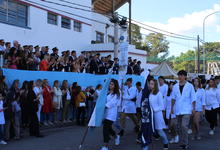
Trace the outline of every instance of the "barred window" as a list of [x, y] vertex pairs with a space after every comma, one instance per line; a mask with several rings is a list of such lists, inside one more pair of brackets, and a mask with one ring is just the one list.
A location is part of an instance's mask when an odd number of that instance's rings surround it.
[[82, 24], [80, 22], [74, 21], [74, 31], [81, 32], [82, 32]]
[[47, 20], [49, 24], [57, 25], [58, 23], [58, 16], [52, 13], [49, 13], [48, 11], [48, 15]]
[[96, 32], [96, 41], [100, 43], [104, 43], [104, 34], [100, 32]]
[[114, 43], [114, 37], [109, 35], [108, 36], [108, 43]]
[[61, 26], [62, 27], [67, 29], [71, 29], [71, 20], [67, 18], [62, 17]]
[[28, 26], [28, 6], [25, 5], [13, 0], [0, 0], [0, 22], [7, 23], [19, 26], [26, 27]]

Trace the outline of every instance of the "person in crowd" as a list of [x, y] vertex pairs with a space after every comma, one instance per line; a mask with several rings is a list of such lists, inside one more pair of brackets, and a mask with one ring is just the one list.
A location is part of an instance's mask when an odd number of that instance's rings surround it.
[[208, 86], [205, 91], [205, 115], [206, 119], [209, 123], [210, 124], [210, 128], [209, 135], [214, 135], [214, 131], [217, 125], [217, 115], [219, 107], [220, 101], [220, 92], [217, 88], [217, 87], [216, 83], [214, 79], [210, 79], [209, 82]]
[[70, 122], [69, 118], [69, 114], [71, 102], [71, 93], [68, 85], [68, 81], [66, 80], [64, 80], [62, 84], [61, 91], [62, 89], [62, 95], [63, 107], [64, 105], [63, 110], [63, 115], [62, 117], [63, 123]]
[[113, 70], [113, 74], [119, 74], [119, 59], [118, 58], [114, 58], [114, 63]]
[[49, 54], [45, 54], [44, 57], [45, 58], [41, 61], [40, 66], [40, 71], [48, 71], [50, 66], [48, 60], [49, 62]]
[[8, 143], [4, 141], [4, 134], [5, 136], [4, 132], [5, 134], [4, 130], [5, 120], [4, 113], [5, 109], [8, 109], [3, 107], [4, 100], [3, 93], [0, 92], [0, 143], [1, 145], [5, 145]]
[[22, 126], [23, 128], [27, 128], [29, 124], [28, 111], [28, 100], [27, 102], [28, 98], [27, 96], [28, 94], [28, 81], [24, 81], [22, 87], [20, 91], [20, 96], [21, 94], [20, 98], [21, 114], [21, 120]]
[[76, 93], [75, 100], [75, 106], [77, 110], [77, 118], [76, 116], [77, 121], [77, 125], [81, 125], [84, 126], [85, 124], [85, 115], [86, 101], [86, 97], [84, 93], [82, 91], [80, 86], [78, 86], [76, 87], [76, 91], [75, 95]]
[[87, 116], [89, 120], [93, 112], [95, 105], [94, 100], [94, 96], [95, 90], [90, 86], [88, 87], [87, 87], [85, 91], [86, 97], [86, 103], [88, 111]]
[[62, 99], [62, 92], [59, 86], [59, 81], [57, 80], [54, 81], [53, 90], [53, 100], [54, 116], [54, 123], [58, 123], [60, 119], [59, 118], [59, 114], [62, 108], [63, 108]]
[[186, 80], [187, 78], [187, 72], [183, 70], [178, 71], [178, 75], [179, 83], [175, 84], [173, 88], [172, 97], [173, 100], [172, 101], [171, 113], [174, 114], [174, 104], [176, 108], [176, 110], [175, 115], [177, 115], [178, 125], [178, 129], [179, 129], [178, 133], [180, 133], [180, 137], [181, 143], [180, 148], [184, 149], [188, 149], [189, 145], [188, 136], [187, 129], [188, 131], [188, 126], [191, 114], [194, 114], [195, 112], [195, 91], [193, 85]]
[[1, 76], [0, 77], [0, 94], [1, 92], [4, 98], [6, 96], [8, 91], [8, 87], [5, 81], [6, 79], [7, 78], [3, 75]]
[[44, 118], [44, 124], [45, 126], [49, 125], [53, 125], [51, 117], [53, 110], [53, 99], [52, 94], [53, 96], [53, 91], [51, 87], [49, 86], [48, 81], [49, 80], [45, 79], [44, 78], [42, 86], [43, 90], [43, 97], [44, 101], [43, 103], [44, 105], [42, 107], [42, 111]]
[[141, 118], [141, 105], [142, 91], [141, 82], [137, 82], [136, 85], [137, 90], [136, 99], [136, 109], [138, 121], [140, 124]]
[[40, 46], [38, 45], [37, 44], [34, 48], [35, 53], [40, 52]]
[[116, 121], [117, 117], [117, 112], [118, 114], [117, 107], [118, 109], [118, 104], [120, 101], [120, 94], [118, 81], [114, 79], [112, 79], [109, 86], [109, 91], [106, 99], [106, 103], [105, 106], [106, 106], [103, 124], [103, 129], [104, 145], [101, 150], [109, 150], [108, 145], [111, 138], [112, 137], [116, 138], [115, 139], [115, 145], [119, 145], [120, 144], [119, 137], [115, 132], [112, 127], [112, 124]]
[[163, 98], [162, 93], [161, 94], [158, 87], [158, 83], [157, 80], [153, 79], [154, 80], [150, 80], [149, 87], [151, 91], [151, 92], [149, 96], [149, 100], [151, 107], [153, 110], [154, 121], [155, 129], [162, 139], [164, 146], [164, 150], [168, 150], [168, 144], [169, 142], [166, 134], [163, 129], [167, 128], [166, 127], [166, 126], [163, 116], [164, 103], [160, 100]]
[[179, 143], [179, 136], [177, 124], [177, 119], [175, 114], [176, 112], [175, 108], [176, 110], [175, 104], [174, 107], [174, 112], [175, 113], [171, 114], [172, 98], [172, 95], [173, 87], [176, 83], [171, 81], [169, 84], [169, 86], [166, 98], [166, 118], [168, 121], [169, 128], [170, 130], [171, 140], [168, 142], [171, 144], [175, 143], [175, 144]]
[[57, 47], [54, 47], [52, 50], [53, 52], [50, 56], [54, 58], [56, 59], [54, 60], [58, 60], [59, 57], [58, 52], [59, 51]]
[[193, 139], [201, 140], [199, 139], [201, 139], [200, 130], [200, 121], [201, 113], [205, 111], [205, 91], [202, 87], [201, 80], [199, 78], [195, 78], [193, 81], [193, 83], [195, 90], [196, 101], [195, 112], [192, 117], [193, 122], [192, 127], [194, 135]]
[[43, 137], [40, 133], [39, 125], [39, 121], [37, 115], [38, 110], [39, 106], [39, 101], [40, 97], [37, 97], [37, 96], [34, 91], [34, 87], [35, 87], [34, 81], [30, 81], [28, 84], [28, 112], [30, 124], [29, 125], [29, 132], [30, 136]]
[[96, 55], [94, 56], [93, 57], [90, 62], [90, 69], [89, 73], [93, 74], [93, 73], [97, 74], [98, 72], [98, 68], [99, 70], [98, 66], [99, 68], [97, 60], [97, 55]]
[[5, 45], [4, 39], [0, 39], [0, 51], [2, 55], [5, 53], [5, 48], [6, 50]]
[[41, 122], [41, 115], [42, 107], [44, 104], [43, 92], [42, 85], [42, 80], [40, 79], [39, 78], [36, 82], [34, 89], [33, 89], [37, 97], [39, 97], [39, 101], [38, 110], [37, 114], [39, 122]]
[[7, 63], [8, 67], [8, 68], [13, 69], [17, 69], [18, 59], [17, 55], [17, 51], [16, 48], [12, 47], [9, 52], [7, 60], [8, 60], [8, 65]]
[[136, 115], [136, 99], [137, 89], [134, 87], [132, 87], [132, 78], [128, 78], [126, 82], [126, 87], [125, 85], [123, 89], [122, 106], [122, 112], [120, 117], [121, 121], [122, 132], [124, 132], [124, 131], [126, 124], [126, 117], [128, 117], [132, 120], [135, 125], [135, 131], [138, 132], [139, 130], [139, 124]]
[[141, 61], [138, 61], [136, 65], [135, 63], [133, 70], [134, 70], [134, 74], [136, 75], [140, 75], [141, 73]]

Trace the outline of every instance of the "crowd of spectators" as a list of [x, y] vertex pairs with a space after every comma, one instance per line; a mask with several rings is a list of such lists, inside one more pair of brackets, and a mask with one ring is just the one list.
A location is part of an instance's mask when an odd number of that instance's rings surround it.
[[[118, 58], [112, 59], [111, 54], [106, 57], [101, 57], [99, 53], [94, 53], [83, 51], [78, 57], [75, 50], [69, 51], [71, 50], [62, 51], [60, 56], [59, 49], [56, 47], [52, 48], [52, 53], [49, 53], [50, 49], [48, 46], [41, 46], [37, 45], [35, 46], [31, 45], [27, 45], [21, 46], [18, 41], [13, 41], [13, 43], [5, 42], [2, 38], [0, 41], [0, 51], [2, 55], [3, 53], [4, 58], [3, 67], [6, 68], [23, 70], [42, 71], [52, 71], [75, 72], [83, 73], [102, 74], [108, 74], [110, 68], [113, 68], [113, 74], [119, 74], [119, 62]], [[129, 57], [128, 62], [127, 74], [133, 74], [140, 75], [143, 70], [141, 67], [141, 62], [136, 60]]]

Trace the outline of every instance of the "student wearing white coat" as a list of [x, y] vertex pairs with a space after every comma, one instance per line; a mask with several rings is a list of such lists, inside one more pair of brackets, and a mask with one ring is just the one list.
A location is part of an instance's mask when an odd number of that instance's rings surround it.
[[112, 124], [116, 121], [117, 117], [118, 109], [118, 103], [120, 102], [120, 98], [119, 85], [117, 80], [113, 79], [112, 79], [109, 86], [109, 92], [107, 96], [106, 105], [104, 106], [106, 106], [103, 124], [103, 131], [104, 145], [101, 150], [108, 150], [108, 144], [111, 138], [111, 136], [115, 138], [115, 145], [119, 145], [120, 143], [119, 137], [118, 136], [112, 128]]
[[158, 83], [157, 80], [153, 79], [151, 80], [150, 81], [150, 85], [149, 85], [151, 92], [149, 98], [150, 105], [153, 110], [154, 122], [155, 128], [157, 132], [160, 136], [162, 139], [164, 146], [164, 150], [167, 150], [168, 148], [168, 139], [166, 134], [163, 129], [167, 128], [166, 127], [165, 122], [163, 116], [162, 109], [163, 111], [163, 106], [164, 106], [162, 101], [161, 100], [163, 96], [162, 95], [159, 91], [158, 87]]
[[220, 92], [217, 88], [217, 86], [214, 79], [210, 79], [208, 88], [206, 88], [205, 93], [205, 115], [206, 119], [209, 123], [210, 125], [210, 129], [211, 129], [209, 133], [210, 135], [214, 135], [214, 130], [217, 125], [217, 115], [219, 107], [220, 99]]
[[187, 79], [187, 72], [183, 70], [182, 70], [178, 72], [179, 83], [175, 84], [174, 89], [173, 87], [172, 98], [173, 98], [172, 103], [171, 113], [173, 114], [174, 112], [174, 104], [176, 108], [176, 110], [175, 114], [177, 115], [177, 119], [178, 123], [177, 123], [179, 131], [178, 132], [180, 135], [181, 144], [180, 147], [182, 149], [188, 149], [189, 145], [188, 135], [187, 130], [188, 130], [188, 126], [191, 114], [195, 112], [195, 91], [193, 85], [188, 82], [187, 83], [186, 77]]
[[4, 114], [3, 101], [3, 97], [1, 92], [0, 95], [0, 144], [4, 145], [8, 144], [4, 141], [4, 129], [5, 121]]
[[136, 87], [132, 87], [132, 78], [128, 78], [130, 79], [127, 79], [126, 86], [125, 85], [123, 89], [122, 106], [122, 112], [120, 117], [121, 117], [120, 119], [122, 130], [121, 132], [123, 132], [125, 128], [126, 124], [126, 118], [127, 116], [132, 120], [135, 125], [135, 129], [138, 133], [139, 128], [138, 119], [137, 121], [136, 112], [136, 97], [137, 91]]
[[57, 80], [54, 81], [53, 92], [54, 92], [53, 95], [53, 100], [54, 116], [54, 123], [58, 123], [59, 120], [58, 119], [59, 113], [61, 109], [62, 107], [63, 109], [62, 98], [62, 92], [59, 86], [59, 81]]
[[39, 79], [36, 81], [36, 85], [33, 90], [34, 90], [35, 93], [37, 97], [39, 97], [38, 111], [37, 114], [39, 122], [41, 122], [41, 110], [44, 102], [43, 95], [42, 85], [42, 81], [43, 80]]
[[165, 116], [166, 103], [166, 99], [168, 90], [168, 86], [165, 82], [165, 80], [163, 76], [161, 76], [158, 78], [159, 82], [159, 90], [163, 97], [162, 99], [164, 107], [163, 109], [164, 113], [164, 118]]
[[199, 139], [201, 139], [200, 132], [200, 127], [199, 122], [200, 124], [200, 119], [201, 113], [205, 111], [205, 91], [202, 87], [201, 80], [199, 78], [195, 78], [193, 81], [193, 83], [195, 90], [196, 94], [195, 92], [196, 101], [195, 108], [195, 112], [192, 117], [193, 120], [192, 127], [194, 135], [193, 139], [201, 140]]

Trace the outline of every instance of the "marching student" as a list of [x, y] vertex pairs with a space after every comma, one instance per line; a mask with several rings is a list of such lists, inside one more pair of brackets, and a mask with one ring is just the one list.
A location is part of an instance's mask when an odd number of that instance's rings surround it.
[[214, 79], [210, 79], [209, 84], [210, 85], [206, 88], [205, 93], [205, 115], [206, 119], [209, 123], [210, 124], [210, 128], [211, 130], [209, 132], [210, 135], [214, 135], [214, 131], [216, 126], [217, 126], [217, 115], [219, 107], [220, 98], [220, 94], [219, 90], [218, 90]]
[[0, 95], [0, 143], [1, 145], [5, 145], [8, 143], [4, 141], [4, 131], [5, 119], [4, 114], [3, 101], [3, 97], [1, 92]]
[[137, 131], [139, 130], [139, 126], [138, 121], [136, 115], [136, 97], [137, 89], [134, 87], [132, 87], [132, 78], [128, 78], [126, 82], [126, 87], [125, 85], [123, 90], [122, 105], [122, 112], [120, 117], [121, 117], [120, 119], [122, 130], [121, 132], [123, 133], [125, 128], [126, 120], [127, 115], [133, 122], [135, 125], [135, 131]]
[[142, 91], [141, 82], [137, 82], [136, 85], [137, 90], [136, 99], [136, 112], [138, 113], [136, 113], [139, 124], [141, 120], [141, 105]]
[[187, 72], [183, 70], [182, 70], [178, 72], [179, 83], [175, 84], [173, 88], [172, 97], [172, 104], [171, 113], [174, 114], [174, 107], [176, 112], [175, 113], [177, 116], [178, 133], [180, 134], [180, 138], [181, 142], [180, 148], [184, 149], [188, 149], [189, 148], [188, 133], [187, 134], [188, 126], [191, 114], [194, 114], [195, 110], [195, 91], [193, 85], [188, 82], [187, 81]]
[[[166, 99], [167, 99], [166, 102], [166, 119], [167, 119], [169, 124], [169, 128], [171, 131], [171, 140], [169, 142], [170, 144], [174, 143], [178, 143], [179, 141], [179, 136], [177, 132], [178, 131], [177, 128], [177, 119], [175, 113], [173, 114], [171, 114], [172, 97], [173, 86], [177, 83], [174, 82], [170, 82], [169, 85], [168, 91]], [[175, 108], [174, 109], [175, 111]]]
[[163, 117], [163, 108], [164, 106], [162, 101], [161, 100], [163, 97], [161, 93], [159, 91], [158, 84], [157, 80], [153, 79], [151, 81], [150, 79], [149, 87], [151, 91], [150, 96], [149, 94], [149, 99], [150, 105], [153, 110], [154, 121], [155, 129], [162, 139], [162, 141], [164, 145], [164, 150], [168, 150], [168, 144], [169, 142], [166, 134], [163, 129], [167, 128]]
[[200, 119], [200, 115], [203, 111], [204, 113], [205, 107], [205, 91], [202, 87], [202, 86], [201, 82], [199, 78], [195, 78], [193, 81], [193, 83], [195, 90], [196, 101], [195, 112], [192, 117], [192, 123], [193, 121], [192, 127], [194, 135], [193, 139], [201, 140], [199, 139], [201, 139], [200, 132], [200, 124], [199, 126]]
[[120, 94], [118, 81], [114, 79], [112, 79], [109, 86], [109, 94], [108, 92], [105, 108], [105, 115], [103, 123], [103, 129], [104, 145], [101, 150], [109, 150], [108, 148], [108, 144], [111, 138], [111, 136], [115, 138], [115, 145], [119, 145], [120, 143], [119, 138], [117, 138], [118, 134], [117, 136], [115, 132], [112, 128], [112, 124], [116, 121], [117, 117], [118, 110], [118, 104], [120, 101]]

